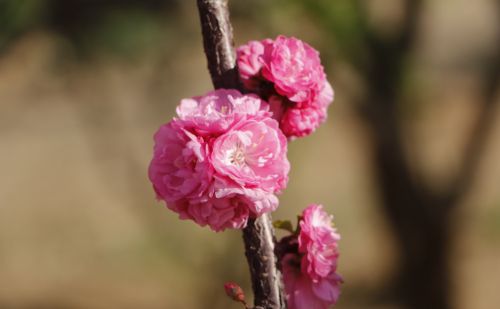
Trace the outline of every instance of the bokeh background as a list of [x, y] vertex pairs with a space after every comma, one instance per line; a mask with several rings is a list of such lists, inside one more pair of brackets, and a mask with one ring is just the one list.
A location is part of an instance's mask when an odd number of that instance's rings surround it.
[[[217, 233], [180, 219], [157, 201], [146, 175], [156, 129], [171, 118], [179, 99], [208, 92], [212, 87], [206, 67], [195, 0], [0, 0], [0, 308], [240, 308], [223, 295], [223, 282], [237, 281], [251, 294], [240, 231]], [[321, 203], [331, 213], [342, 236], [339, 272], [346, 278], [338, 308], [420, 308], [495, 309], [500, 302], [500, 112], [499, 106], [500, 4], [497, 0], [446, 0], [434, 1], [396, 0], [232, 0], [230, 4], [236, 44], [281, 34], [299, 37], [317, 48], [336, 94], [328, 120], [314, 135], [289, 144], [289, 156], [292, 166], [289, 185], [273, 218], [294, 218], [309, 202]]]

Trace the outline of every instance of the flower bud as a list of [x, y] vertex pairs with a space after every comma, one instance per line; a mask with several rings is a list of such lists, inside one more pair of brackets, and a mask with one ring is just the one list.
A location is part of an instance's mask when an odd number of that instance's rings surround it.
[[243, 291], [241, 287], [237, 284], [233, 282], [228, 282], [224, 284], [225, 291], [228, 296], [235, 301], [243, 303], [245, 303], [245, 296]]

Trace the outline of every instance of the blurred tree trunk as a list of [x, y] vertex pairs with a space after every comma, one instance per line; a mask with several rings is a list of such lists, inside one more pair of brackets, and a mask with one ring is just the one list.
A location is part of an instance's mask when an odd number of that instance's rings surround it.
[[[367, 120], [368, 126], [374, 135], [372, 159], [382, 200], [381, 205], [397, 242], [399, 257], [399, 263], [395, 280], [392, 289], [392, 294], [403, 304], [409, 308], [438, 308], [445, 309], [450, 308], [449, 299], [449, 291], [450, 269], [448, 263], [450, 239], [449, 235], [450, 231], [454, 206], [436, 196], [429, 190], [422, 186], [413, 178], [404, 154], [399, 136], [400, 129], [395, 123], [396, 119], [391, 116], [394, 111], [388, 110], [386, 116], [376, 119]], [[390, 97], [385, 97], [384, 104], [374, 104], [374, 108], [384, 106], [390, 102]]]
[[[397, 113], [399, 81], [397, 73], [378, 77], [371, 79], [368, 103], [361, 105], [360, 114], [372, 135], [372, 160], [382, 200], [382, 207], [397, 241], [400, 261], [392, 292], [407, 308], [436, 308], [449, 309], [449, 286], [450, 270], [448, 264], [449, 235], [453, 208], [451, 202], [442, 199], [418, 181], [413, 174], [402, 144], [400, 120]], [[382, 61], [380, 69], [390, 69]]]
[[482, 76], [483, 93], [477, 103], [478, 115], [469, 137], [458, 171], [444, 190], [439, 190], [418, 177], [422, 171], [416, 171], [410, 163], [402, 141], [404, 127], [400, 124], [404, 120], [398, 110], [405, 102], [402, 83], [407, 60], [413, 53], [421, 7], [421, 0], [405, 0], [406, 17], [399, 34], [389, 39], [380, 36], [367, 27], [364, 38], [367, 43], [370, 61], [358, 66], [362, 68], [368, 91], [366, 97], [358, 106], [359, 115], [372, 135], [372, 160], [382, 201], [381, 205], [397, 242], [399, 257], [399, 263], [391, 294], [406, 308], [417, 309], [427, 308], [448, 309], [452, 307], [450, 293], [450, 249], [453, 245], [453, 220], [457, 207], [470, 188], [488, 141], [494, 121], [494, 110], [498, 104], [496, 97], [500, 68], [500, 45], [493, 54]]

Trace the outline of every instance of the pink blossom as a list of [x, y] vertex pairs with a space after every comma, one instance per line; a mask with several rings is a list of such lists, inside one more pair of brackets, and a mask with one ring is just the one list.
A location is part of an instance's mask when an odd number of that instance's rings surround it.
[[223, 89], [219, 89], [210, 92], [203, 96], [199, 96], [182, 100], [177, 108], [178, 119], [184, 122], [183, 126], [193, 131], [198, 135], [218, 135], [225, 132], [235, 123], [239, 120], [251, 116], [263, 118], [270, 116], [268, 104], [261, 100], [256, 95], [242, 95], [238, 90]]
[[[309, 135], [321, 125], [327, 118], [327, 109], [329, 105], [333, 100], [333, 90], [330, 84], [326, 81], [325, 86], [319, 95], [317, 101], [310, 105], [299, 108], [298, 107], [285, 109], [280, 119], [281, 128], [284, 134], [292, 139]], [[272, 106], [270, 110], [274, 110]]]
[[250, 208], [247, 199], [244, 195], [235, 195], [231, 197], [227, 196], [220, 198], [209, 198], [202, 200], [193, 200], [185, 199], [172, 203], [167, 203], [168, 208], [178, 213], [180, 219], [187, 219], [192, 220], [202, 227], [208, 225], [213, 231], [222, 231], [227, 228], [240, 229], [246, 226], [250, 213]]
[[279, 35], [274, 41], [267, 39], [260, 42], [252, 41], [238, 48], [237, 60], [241, 78], [247, 90], [256, 93], [271, 104], [271, 109], [274, 118], [278, 120], [281, 128], [286, 136], [291, 139], [308, 135], [315, 131], [326, 119], [328, 105], [333, 101], [333, 90], [327, 79], [317, 51], [307, 44], [295, 38], [289, 38]]
[[282, 259], [282, 266], [288, 305], [290, 309], [327, 308], [337, 302], [340, 292], [340, 286], [342, 279], [336, 272], [337, 267], [338, 251], [337, 243], [340, 237], [332, 225], [332, 217], [323, 210], [321, 205], [312, 204], [303, 211], [299, 224], [300, 228], [299, 233], [287, 238], [282, 241], [286, 241], [285, 246], [288, 250]]
[[301, 105], [304, 103], [311, 102], [324, 86], [326, 78], [319, 56], [318, 52], [306, 43], [294, 38], [288, 38], [280, 35], [274, 41], [272, 45], [270, 44], [266, 47], [262, 56], [263, 64], [262, 75], [268, 80], [274, 83], [276, 91], [290, 100]]
[[251, 41], [244, 45], [240, 46], [237, 50], [237, 63], [240, 76], [244, 84], [247, 89], [258, 89], [258, 82], [255, 77], [259, 76], [260, 72], [262, 68], [263, 64], [262, 56], [264, 52], [265, 46], [272, 43], [272, 40], [268, 39], [261, 41]]
[[276, 210], [278, 206], [278, 198], [266, 188], [248, 188], [242, 187], [232, 181], [232, 180], [215, 175], [216, 178], [210, 192], [213, 192], [213, 196], [218, 199], [226, 199], [237, 198], [245, 203], [251, 214], [257, 216]]
[[298, 240], [299, 244], [299, 252], [305, 255], [302, 261], [302, 266], [303, 272], [307, 272], [310, 277], [314, 279], [327, 276], [331, 271], [336, 269], [336, 265], [338, 256], [337, 243], [340, 239], [340, 236], [332, 226], [332, 221], [333, 217], [329, 215], [323, 210], [321, 205], [312, 204], [303, 211], [300, 223], [300, 232]]
[[277, 122], [274, 119], [266, 118], [259, 121], [255, 120], [250, 120], [239, 123], [232, 128], [232, 130], [222, 135], [214, 142], [211, 160], [214, 168], [220, 175], [226, 175], [241, 186], [252, 188], [266, 188], [274, 192], [279, 192], [286, 186], [289, 169], [289, 162], [285, 160], [286, 156], [287, 143], [285, 137], [280, 133]]
[[306, 136], [312, 133], [319, 125], [321, 116], [317, 109], [311, 108], [305, 108], [301, 109], [287, 109], [282, 118], [280, 122], [283, 133], [293, 139], [297, 137], [301, 137]]
[[[261, 42], [257, 41], [250, 41], [245, 45], [243, 45], [237, 48], [237, 61], [239, 72], [242, 78], [245, 79], [258, 75], [261, 69], [263, 64], [260, 56], [264, 53], [264, 41]], [[269, 40], [266, 41], [269, 42]]]
[[324, 86], [320, 92], [317, 100], [317, 104], [320, 108], [324, 108], [325, 110], [324, 114], [326, 119], [326, 108], [333, 102], [334, 98], [334, 93], [333, 89], [331, 85], [328, 81], [326, 81]]
[[285, 289], [287, 300], [288, 309], [326, 309], [335, 304], [339, 298], [340, 292], [340, 285], [342, 281], [341, 277], [332, 272], [327, 276], [313, 281], [308, 275], [301, 272], [298, 266], [298, 256], [292, 254], [288, 254], [284, 256], [282, 263], [283, 278], [285, 285]]
[[149, 177], [153, 185], [158, 198], [169, 202], [173, 202], [183, 198], [200, 198], [208, 187], [210, 183], [212, 169], [208, 160], [208, 146], [204, 140], [197, 137], [185, 129], [174, 121], [160, 127], [154, 136], [155, 143], [153, 160], [151, 162], [149, 169]]
[[288, 179], [289, 163], [286, 156], [287, 150], [286, 139], [278, 127], [278, 123], [269, 116], [268, 105], [253, 95], [243, 95], [237, 91], [222, 89], [210, 92], [207, 95], [183, 100], [177, 109], [178, 117], [161, 127], [155, 135], [154, 155], [149, 168], [149, 177], [157, 194], [158, 199], [163, 200], [167, 203], [168, 208], [178, 213], [180, 218], [192, 220], [203, 226], [207, 225], [217, 232], [229, 228], [244, 228], [249, 217], [254, 217], [275, 210], [278, 205], [276, 194], [285, 188]]

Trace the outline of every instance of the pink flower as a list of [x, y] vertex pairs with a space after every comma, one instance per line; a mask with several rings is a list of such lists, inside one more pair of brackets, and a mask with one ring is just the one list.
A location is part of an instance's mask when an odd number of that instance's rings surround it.
[[288, 308], [291, 309], [326, 309], [335, 304], [339, 298], [340, 292], [340, 285], [342, 282], [342, 278], [333, 272], [326, 277], [319, 279], [315, 281], [300, 271], [298, 256], [293, 254], [286, 254], [282, 261], [282, 266], [283, 276]]
[[336, 269], [336, 265], [338, 256], [337, 243], [340, 239], [340, 236], [332, 226], [332, 221], [333, 217], [329, 215], [323, 210], [321, 205], [312, 204], [303, 211], [300, 223], [300, 232], [298, 240], [300, 253], [305, 254], [302, 263], [302, 271], [307, 273], [311, 278], [316, 279], [327, 276], [331, 271]]
[[262, 75], [268, 80], [274, 83], [276, 91], [290, 100], [301, 105], [305, 102], [311, 102], [324, 86], [326, 78], [319, 56], [318, 52], [307, 44], [295, 38], [289, 38], [282, 36], [278, 36], [273, 43], [268, 45], [265, 49], [262, 57], [264, 65], [263, 66]]
[[301, 137], [306, 136], [310, 134], [319, 126], [320, 122], [320, 116], [318, 110], [311, 108], [304, 108], [302, 109], [289, 109], [285, 112], [281, 121], [281, 127], [284, 134], [288, 136], [293, 140], [297, 137]]
[[219, 135], [225, 132], [235, 123], [239, 120], [253, 116], [261, 118], [268, 117], [272, 114], [268, 113], [269, 106], [255, 95], [242, 95], [238, 90], [223, 89], [219, 89], [210, 92], [203, 96], [199, 96], [182, 100], [176, 110], [179, 120], [183, 121], [183, 126], [193, 131], [195, 134], [204, 136], [209, 135]]
[[269, 117], [261, 120], [250, 120], [239, 123], [232, 128], [232, 130], [219, 137], [213, 144], [213, 150], [211, 160], [214, 168], [220, 175], [226, 175], [235, 182], [242, 186], [249, 188], [265, 188], [273, 192], [279, 192], [286, 186], [288, 174], [290, 168], [288, 160], [284, 160], [286, 156], [287, 143], [285, 137], [280, 133], [277, 122]]
[[260, 188], [248, 188], [242, 187], [228, 179], [222, 179], [216, 176], [213, 187], [211, 191], [214, 193], [214, 197], [218, 199], [226, 199], [237, 198], [246, 205], [252, 215], [256, 216], [276, 210], [278, 206], [278, 199], [276, 195], [266, 189]]
[[307, 44], [295, 38], [289, 38], [279, 35], [274, 41], [267, 39], [260, 42], [252, 41], [245, 45], [239, 47], [237, 53], [240, 76], [247, 90], [256, 93], [271, 104], [271, 109], [274, 118], [280, 122], [280, 127], [286, 136], [292, 139], [298, 137], [309, 135], [323, 123], [326, 119], [328, 105], [333, 101], [333, 90], [327, 79], [317, 51]]
[[[325, 86], [320, 93], [317, 101], [309, 106], [305, 106], [301, 108], [288, 108], [284, 111], [280, 121], [283, 133], [291, 138], [307, 136], [316, 130], [327, 118], [327, 110], [328, 106], [333, 100], [333, 90], [328, 82], [326, 82]], [[272, 106], [270, 110], [273, 110]]]
[[300, 230], [298, 234], [283, 239], [280, 245], [287, 248], [282, 259], [282, 270], [289, 309], [327, 308], [336, 303], [340, 294], [340, 286], [342, 279], [336, 272], [337, 267], [338, 251], [337, 243], [340, 237], [332, 226], [332, 217], [325, 212], [320, 205], [311, 204], [303, 212], [299, 222]]
[[211, 229], [217, 232], [222, 231], [227, 228], [241, 229], [246, 226], [250, 213], [250, 203], [244, 195], [234, 195], [232, 196], [226, 196], [219, 198], [208, 198], [205, 200], [195, 200], [183, 199], [174, 203], [167, 203], [168, 208], [178, 213], [180, 219], [187, 219], [192, 220], [201, 226], [209, 225]]
[[202, 226], [209, 225], [215, 232], [230, 228], [244, 228], [249, 217], [254, 217], [275, 210], [278, 205], [276, 194], [284, 189], [288, 180], [289, 164], [286, 156], [287, 148], [286, 139], [279, 129], [276, 121], [269, 116], [268, 105], [253, 95], [243, 95], [237, 91], [220, 89], [203, 96], [182, 100], [177, 110], [178, 117], [161, 127], [155, 135], [154, 155], [149, 168], [149, 177], [157, 194], [158, 199], [163, 200], [167, 203], [168, 208], [178, 213], [181, 219], [190, 219]]
[[253, 78], [259, 75], [263, 65], [263, 62], [261, 56], [264, 52], [265, 46], [269, 44], [272, 44], [272, 40], [266, 39], [260, 42], [258, 41], [251, 41], [244, 45], [240, 46], [237, 50], [237, 63], [240, 76], [244, 84], [247, 89], [258, 89], [258, 82]]
[[197, 137], [174, 121], [160, 127], [154, 136], [155, 143], [153, 160], [151, 162], [149, 169], [149, 177], [152, 183], [158, 198], [170, 202], [174, 202], [182, 198], [188, 198], [193, 199], [201, 197], [210, 184], [212, 169], [208, 160], [208, 145], [204, 140]]
[[323, 110], [322, 114], [323, 116], [324, 117], [320, 119], [323, 121], [326, 119], [327, 111], [328, 106], [333, 102], [334, 98], [334, 93], [333, 89], [331, 85], [328, 81], [326, 81], [324, 86], [320, 92], [316, 102], [317, 102], [318, 107]]

